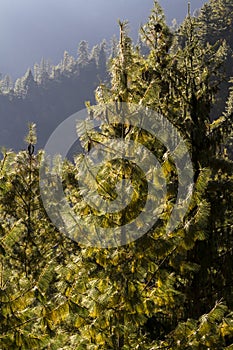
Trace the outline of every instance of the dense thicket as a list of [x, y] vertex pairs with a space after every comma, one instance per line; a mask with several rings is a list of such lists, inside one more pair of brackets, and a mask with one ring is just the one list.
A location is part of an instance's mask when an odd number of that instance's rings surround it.
[[[0, 252], [1, 256], [0, 297], [0, 349], [134, 349], [149, 350], [166, 349], [233, 349], [233, 214], [233, 164], [228, 155], [227, 141], [232, 136], [233, 122], [233, 97], [231, 88], [227, 93], [229, 97], [223, 110], [213, 118], [213, 107], [218, 101], [218, 90], [224, 77], [223, 67], [231, 58], [229, 48], [225, 40], [231, 32], [233, 15], [230, 1], [218, 0], [205, 6], [199, 17], [187, 16], [177, 33], [173, 33], [166, 25], [163, 12], [156, 0], [148, 21], [141, 29], [141, 45], [135, 47], [127, 34], [127, 23], [119, 23], [120, 37], [115, 56], [111, 61], [111, 85], [101, 84], [96, 91], [97, 108], [87, 103], [90, 119], [108, 118], [110, 111], [105, 107], [112, 103], [120, 114], [125, 112], [120, 107], [122, 102], [148, 107], [166, 117], [179, 131], [186, 142], [194, 168], [194, 190], [187, 213], [178, 226], [172, 232], [166, 233], [166, 225], [175, 203], [177, 192], [177, 178], [174, 163], [164, 147], [148, 133], [123, 124], [105, 125], [100, 129], [85, 134], [81, 140], [84, 150], [88, 151], [90, 145], [99, 145], [106, 138], [126, 138], [144, 145], [158, 158], [168, 183], [164, 207], [158, 221], [146, 234], [136, 241], [114, 248], [89, 247], [70, 240], [55, 228], [45, 213], [39, 191], [39, 169], [43, 151], [34, 152], [36, 141], [35, 126], [31, 125], [27, 139], [28, 150], [16, 153], [4, 151], [0, 167]], [[84, 154], [78, 154], [73, 164], [65, 162], [63, 166], [63, 185], [65, 192], [77, 215], [85, 219], [94, 226], [100, 223], [106, 227], [121, 226], [132, 219], [131, 213], [138, 211], [139, 203], [133, 200], [130, 213], [122, 211], [113, 216], [105, 216], [90, 207], [82, 197], [82, 189], [78, 182], [79, 171]], [[133, 178], [136, 191], [145, 195], [144, 178], [140, 172], [133, 172], [130, 162], [123, 166], [120, 159], [116, 159], [114, 164], [108, 164], [101, 171], [98, 178], [99, 190], [103, 197], [107, 197], [117, 178]], [[216, 37], [217, 43], [208, 37], [208, 30], [216, 24], [214, 20], [220, 9], [228, 15], [223, 36]], [[86, 42], [82, 42], [79, 63], [83, 68], [87, 50]], [[208, 11], [208, 26], [204, 24]]]

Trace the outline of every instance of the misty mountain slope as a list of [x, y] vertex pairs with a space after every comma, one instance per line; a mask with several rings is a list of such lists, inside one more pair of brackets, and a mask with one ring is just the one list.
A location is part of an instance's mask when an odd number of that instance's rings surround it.
[[[118, 34], [117, 19], [129, 20], [130, 26], [130, 34], [136, 42], [139, 26], [147, 20], [147, 17], [153, 5], [153, 0], [141, 1], [143, 0], [113, 0], [109, 1], [103, 0], [68, 0], [64, 1], [50, 0], [10, 0], [1, 0], [0, 5], [1, 16], [0, 27], [0, 46], [1, 50], [0, 63], [0, 71], [3, 75], [10, 74], [15, 78], [21, 76], [32, 63], [38, 61], [43, 56], [49, 59], [56, 65], [59, 60], [65, 48], [74, 55], [77, 43], [85, 38], [92, 46], [105, 38], [109, 41], [112, 36]], [[169, 26], [175, 17], [180, 24], [187, 12], [187, 0], [159, 0], [160, 4], [164, 9]], [[192, 11], [202, 6], [205, 0], [190, 0]]]
[[[14, 87], [8, 75], [0, 81], [0, 121], [1, 125], [0, 134], [0, 145], [17, 150], [21, 149], [25, 147], [23, 140], [27, 130], [27, 126], [28, 122], [35, 122], [37, 126], [38, 136], [38, 147], [40, 148], [44, 146], [48, 138], [56, 127], [61, 122], [74, 113], [84, 108], [86, 100], [95, 103], [94, 92], [98, 85], [110, 78], [107, 73], [107, 61], [116, 54], [117, 46], [117, 39], [112, 41], [111, 47], [107, 50], [105, 41], [89, 50], [87, 41], [82, 40], [79, 45], [77, 58], [75, 58], [65, 51], [63, 58], [57, 66], [53, 66], [43, 58], [39, 64], [34, 64], [33, 75], [30, 70], [21, 78], [16, 80]], [[199, 13], [199, 19], [202, 30], [201, 35], [203, 41], [212, 43], [225, 40], [229, 48], [226, 63], [223, 69], [225, 72], [225, 83], [220, 85], [216, 103], [213, 106], [213, 117], [222, 113], [224, 109], [229, 87], [228, 81], [233, 74], [232, 67], [232, 54], [233, 50], [232, 31], [233, 18], [231, 0], [228, 5], [222, 8], [219, 2], [211, 1], [205, 5]], [[226, 22], [220, 18], [228, 18]]]
[[56, 127], [61, 122], [74, 113], [84, 108], [86, 100], [94, 104], [94, 92], [101, 81], [107, 79], [105, 43], [95, 48], [91, 54], [88, 53], [86, 41], [83, 48], [81, 44], [81, 50], [86, 50], [86, 52], [81, 52], [79, 58], [76, 60], [65, 52], [63, 61], [57, 66], [47, 67], [45, 59], [40, 66], [34, 67], [34, 77], [30, 69], [23, 77], [17, 80], [14, 87], [0, 94], [0, 121], [1, 125], [0, 136], [0, 145], [9, 148], [13, 148], [17, 150], [25, 147], [23, 141], [24, 137], [27, 132], [27, 126], [28, 122], [33, 122], [37, 124], [38, 138], [38, 143], [37, 147], [42, 148], [50, 135]]

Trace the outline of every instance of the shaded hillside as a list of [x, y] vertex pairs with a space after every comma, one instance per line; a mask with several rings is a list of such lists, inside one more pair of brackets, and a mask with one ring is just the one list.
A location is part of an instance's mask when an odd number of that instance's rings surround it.
[[232, 0], [210, 0], [208, 3], [204, 4], [199, 17], [201, 31], [200, 32], [202, 40], [206, 43], [209, 43], [213, 45], [220, 45], [225, 41], [228, 49], [225, 62], [223, 66], [222, 71], [224, 75], [224, 79], [222, 83], [219, 87], [219, 91], [216, 98], [216, 102], [213, 109], [212, 113], [212, 117], [215, 118], [224, 111], [225, 105], [229, 94], [230, 78], [233, 77], [233, 66], [232, 62], [233, 60], [233, 4]]
[[65, 51], [63, 59], [58, 66], [51, 66], [43, 59], [39, 65], [35, 63], [33, 75], [30, 69], [26, 72], [25, 76], [16, 81], [14, 87], [11, 85], [9, 77], [5, 77], [1, 82], [0, 107], [0, 121], [1, 125], [0, 136], [0, 145], [17, 150], [26, 147], [23, 141], [27, 128], [28, 121], [37, 123], [38, 137], [38, 147], [43, 147], [48, 137], [58, 124], [69, 116], [85, 107], [85, 101], [94, 102], [94, 92], [97, 86], [107, 78], [106, 67], [106, 46], [105, 41], [100, 45], [93, 48], [89, 54], [87, 42], [83, 41], [79, 44], [78, 57], [76, 60]]

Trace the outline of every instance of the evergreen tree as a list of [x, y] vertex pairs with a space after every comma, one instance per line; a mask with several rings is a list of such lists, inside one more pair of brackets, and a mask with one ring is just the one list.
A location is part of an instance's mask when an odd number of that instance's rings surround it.
[[98, 65], [99, 59], [100, 48], [99, 45], [95, 45], [94, 47], [93, 45], [93, 49], [92, 47], [90, 58], [95, 60], [96, 64], [97, 65]]
[[62, 67], [62, 71], [67, 74], [69, 74], [73, 72], [75, 68], [76, 63], [75, 62], [74, 57], [70, 55], [69, 54], [67, 51], [65, 51], [63, 56]]
[[[0, 165], [0, 312], [0, 345], [1, 349], [139, 349], [143, 350], [172, 349], [231, 349], [233, 345], [233, 298], [232, 277], [233, 273], [232, 254], [233, 232], [232, 210], [233, 196], [233, 163], [228, 157], [227, 148], [232, 136], [233, 126], [232, 91], [230, 91], [225, 111], [212, 120], [211, 109], [222, 78], [221, 68], [228, 54], [225, 42], [208, 43], [200, 37], [200, 23], [198, 18], [192, 18], [189, 13], [178, 33], [171, 33], [165, 22], [163, 11], [155, 0], [150, 19], [141, 29], [141, 39], [148, 49], [148, 54], [144, 55], [132, 43], [127, 31], [127, 24], [119, 22], [120, 35], [117, 51], [111, 61], [111, 86], [100, 85], [96, 92], [97, 107], [86, 104], [92, 120], [103, 120], [102, 127], [88, 132], [85, 123], [78, 126], [83, 147], [87, 153], [93, 148], [97, 149], [107, 140], [110, 151], [114, 149], [116, 139], [129, 140], [143, 145], [158, 159], [167, 185], [165, 198], [161, 205], [159, 219], [144, 236], [132, 242], [128, 240], [125, 225], [135, 219], [144, 207], [148, 189], [143, 172], [132, 162], [116, 157], [103, 166], [97, 176], [98, 193], [106, 200], [115, 199], [115, 188], [119, 180], [130, 179], [134, 191], [130, 204], [123, 210], [103, 215], [102, 211], [88, 204], [84, 198], [84, 190], [80, 178], [86, 153], [77, 155], [74, 165], [68, 162], [63, 163], [61, 178], [63, 189], [76, 215], [87, 223], [95, 237], [97, 227], [109, 228], [109, 235], [119, 228], [118, 247], [88, 247], [71, 241], [55, 228], [45, 213], [39, 191], [39, 171], [43, 151], [35, 152], [36, 137], [35, 126], [31, 124], [27, 141], [27, 150], [18, 153], [4, 152]], [[141, 107], [160, 113], [179, 131], [185, 141], [193, 162], [195, 187], [187, 212], [177, 227], [172, 232], [166, 233], [166, 225], [176, 203], [179, 183], [176, 165], [161, 141], [143, 129], [132, 127], [124, 123], [125, 115], [141, 112]], [[87, 43], [80, 44], [79, 65], [85, 76], [96, 68], [96, 61], [89, 59]], [[30, 72], [18, 85], [25, 89], [33, 77]], [[52, 176], [46, 180], [45, 189], [50, 194], [54, 181]], [[108, 123], [109, 118], [119, 114], [122, 118], [122, 123]], [[149, 218], [142, 222], [138, 221], [134, 231], [140, 231]], [[90, 170], [85, 178], [86, 183], [92, 180], [93, 175]], [[218, 1], [216, 6], [222, 4], [231, 5], [226, 1]], [[49, 203], [52, 209], [56, 204], [52, 198]], [[167, 136], [173, 139], [177, 136], [171, 133]], [[182, 150], [177, 154], [182, 161]], [[210, 7], [209, 18], [214, 16]], [[139, 154], [143, 160], [147, 159], [144, 154]], [[162, 186], [158, 177], [156, 184]]]
[[80, 67], [81, 68], [88, 64], [89, 60], [89, 54], [88, 45], [87, 41], [83, 40], [79, 43], [78, 50], [78, 57], [77, 62]]
[[10, 92], [11, 91], [13, 87], [13, 83], [11, 77], [8, 75], [7, 75], [2, 79], [0, 81], [0, 92], [2, 93], [6, 93], [6, 94]]
[[112, 59], [116, 57], [117, 56], [118, 48], [118, 42], [116, 36], [114, 35], [111, 39], [111, 43], [110, 54], [109, 58]]
[[[110, 115], [104, 109], [103, 103], [116, 102], [116, 112], [122, 101], [141, 103], [158, 111], [168, 118], [180, 131], [187, 142], [193, 160], [195, 191], [188, 211], [181, 225], [168, 237], [162, 237], [163, 226], [169, 215], [169, 204], [165, 211], [159, 225], [138, 241], [114, 250], [102, 250], [90, 249], [82, 250], [83, 272], [83, 281], [87, 270], [91, 270], [93, 274], [85, 288], [85, 298], [80, 302], [80, 306], [88, 305], [88, 322], [80, 321], [80, 342], [84, 347], [91, 343], [97, 349], [102, 347], [118, 349], [131, 348], [145, 349], [170, 348], [198, 348], [200, 344], [204, 348], [222, 349], [233, 342], [230, 338], [232, 314], [227, 310], [232, 307], [232, 291], [231, 287], [232, 263], [231, 241], [232, 237], [232, 198], [232, 183], [232, 163], [219, 154], [219, 149], [231, 132], [232, 128], [231, 114], [212, 123], [210, 117], [211, 104], [219, 82], [218, 70], [226, 55], [226, 50], [224, 44], [216, 49], [210, 45], [206, 47], [198, 40], [196, 20], [189, 15], [181, 29], [182, 41], [175, 41], [172, 47], [172, 37], [165, 23], [161, 9], [156, 2], [149, 21], [142, 29], [143, 38], [151, 50], [149, 56], [144, 58], [133, 47], [127, 33], [125, 24], [120, 22], [119, 55], [112, 61], [112, 84], [110, 90], [103, 86], [96, 91], [99, 104], [98, 118], [102, 109], [102, 115]], [[121, 124], [109, 127], [105, 126], [99, 137], [97, 133], [88, 134], [85, 142], [101, 143], [101, 137], [125, 137], [126, 129]], [[148, 135], [143, 135], [143, 141], [153, 149], [166, 169], [167, 163], [162, 160], [165, 150], [153, 142]], [[108, 193], [106, 179], [115, 178], [114, 168], [112, 164], [99, 179]], [[76, 209], [90, 216], [93, 222], [96, 213], [80, 201]], [[126, 136], [135, 139], [136, 130], [130, 130]], [[171, 206], [174, 193], [169, 193], [167, 200]], [[125, 217], [122, 212], [117, 219], [124, 223]], [[117, 171], [130, 171], [121, 167], [118, 163]], [[225, 305], [218, 302], [223, 297]], [[134, 211], [138, 211], [135, 203]], [[78, 157], [77, 168], [80, 166]]]
[[98, 62], [98, 72], [100, 80], [105, 80], [106, 76], [107, 68], [107, 57], [106, 42], [104, 39], [100, 45], [99, 57]]
[[33, 72], [34, 78], [36, 83], [40, 83], [40, 71], [39, 64], [37, 63], [34, 64]]
[[26, 141], [28, 149], [17, 154], [5, 151], [1, 162], [0, 193], [1, 202], [0, 211], [1, 215], [0, 224], [0, 244], [1, 264], [0, 273], [1, 277], [0, 292], [1, 305], [0, 340], [0, 348], [5, 349], [45, 349], [53, 346], [58, 349], [62, 343], [67, 344], [69, 340], [64, 331], [62, 335], [56, 334], [57, 325], [68, 316], [67, 304], [63, 305], [62, 299], [66, 298], [59, 289], [63, 280], [58, 281], [56, 269], [67, 265], [69, 259], [73, 260], [80, 249], [54, 228], [46, 214], [41, 201], [39, 190], [39, 169], [42, 152], [36, 153], [35, 148], [36, 141], [35, 126], [31, 125]]
[[21, 78], [17, 79], [14, 90], [17, 96], [25, 98], [29, 93], [33, 93], [33, 91], [36, 85], [32, 74], [31, 69], [28, 69], [25, 75]]
[[51, 72], [51, 66], [49, 62], [43, 58], [42, 57], [40, 64], [36, 63], [34, 65], [34, 74], [35, 82], [38, 84], [46, 84], [46, 82], [47, 82]]

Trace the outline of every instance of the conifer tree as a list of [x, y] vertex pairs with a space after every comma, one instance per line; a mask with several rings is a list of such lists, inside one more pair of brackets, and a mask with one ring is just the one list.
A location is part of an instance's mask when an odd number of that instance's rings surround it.
[[11, 77], [8, 75], [7, 75], [2, 79], [0, 81], [0, 89], [1, 93], [8, 93], [12, 90], [13, 86], [13, 83]]
[[77, 61], [81, 68], [88, 64], [89, 58], [88, 44], [87, 41], [83, 40], [79, 43], [78, 50], [78, 57]]
[[111, 42], [110, 46], [111, 45], [109, 58], [112, 59], [116, 57], [117, 55], [117, 50], [118, 52], [117, 48], [118, 44], [117, 37], [115, 35], [111, 38]]
[[[54, 330], [57, 326], [57, 320], [64, 317], [64, 308], [61, 301], [62, 297], [59, 290], [59, 282], [57, 286], [55, 268], [66, 261], [67, 256], [71, 257], [77, 248], [54, 228], [47, 216], [41, 202], [39, 191], [39, 166], [42, 152], [36, 153], [35, 148], [36, 143], [35, 126], [31, 125], [27, 139], [27, 150], [15, 154], [10, 151], [4, 151], [3, 158], [0, 164], [1, 173], [0, 178], [0, 196], [1, 200], [0, 213], [0, 252], [1, 256], [0, 277], [0, 298], [1, 302], [0, 343], [1, 349], [41, 349], [50, 346], [54, 341], [55, 334]], [[62, 341], [58, 334], [57, 344]]]
[[75, 61], [73, 56], [69, 55], [70, 54], [66, 51], [64, 51], [62, 63], [62, 71], [67, 74], [69, 74], [73, 72], [75, 68]]
[[[111, 62], [111, 86], [101, 84], [96, 92], [97, 107], [87, 104], [91, 120], [106, 120], [98, 130], [88, 131], [85, 123], [76, 128], [83, 129], [81, 141], [86, 153], [77, 155], [74, 165], [65, 161], [62, 170], [62, 187], [76, 215], [87, 222], [94, 237], [97, 226], [112, 229], [117, 226], [120, 233], [117, 247], [89, 247], [71, 241], [52, 225], [43, 208], [39, 191], [39, 170], [42, 152], [35, 153], [35, 126], [31, 125], [27, 139], [27, 150], [17, 153], [5, 152], [0, 163], [0, 274], [0, 309], [0, 348], [5, 349], [139, 349], [143, 350], [172, 349], [231, 349], [233, 342], [232, 334], [233, 330], [232, 248], [233, 238], [232, 206], [233, 198], [233, 165], [228, 156], [227, 145], [232, 135], [232, 92], [230, 92], [225, 112], [211, 120], [211, 110], [222, 75], [220, 69], [227, 55], [226, 43], [208, 44], [199, 36], [200, 24], [198, 18], [192, 18], [189, 13], [178, 33], [171, 33], [165, 22], [163, 11], [155, 0], [151, 15], [141, 31], [142, 39], [148, 50], [148, 55], [143, 55], [138, 48], [134, 47], [127, 31], [127, 23], [119, 22], [120, 35], [117, 52]], [[115, 139], [128, 140], [142, 144], [159, 160], [167, 185], [167, 190], [158, 221], [139, 239], [128, 242], [124, 225], [132, 220], [143, 210], [147, 193], [147, 184], [142, 172], [133, 162], [126, 162], [119, 157], [107, 163], [98, 174], [97, 180], [99, 195], [111, 200], [114, 195], [117, 181], [130, 178], [134, 190], [131, 203], [126, 210], [105, 214], [85, 201], [82, 184], [79, 180], [85, 156], [93, 147], [97, 149], [107, 138], [113, 149]], [[193, 162], [195, 187], [187, 213], [175, 229], [167, 234], [166, 226], [176, 201], [178, 186], [175, 165], [163, 144], [147, 132], [124, 124], [124, 115], [131, 110], [126, 106], [132, 103], [138, 112], [143, 106], [161, 114], [179, 131], [186, 143]], [[111, 113], [122, 116], [122, 123], [107, 123]], [[83, 48], [86, 58], [79, 62], [81, 68], [90, 60], [85, 42]], [[47, 178], [46, 189], [48, 193], [53, 187], [53, 176]], [[146, 217], [144, 222], [139, 222], [135, 230], [140, 231], [147, 223]], [[93, 175], [90, 170], [85, 180], [89, 181]], [[55, 203], [51, 197], [50, 206], [54, 207]]]
[[[215, 349], [229, 345], [230, 323], [227, 331], [221, 331], [225, 326], [224, 316], [231, 307], [231, 250], [228, 245], [232, 238], [231, 205], [226, 203], [226, 198], [231, 198], [232, 166], [230, 161], [219, 158], [219, 150], [231, 131], [232, 125], [231, 116], [225, 116], [212, 123], [210, 117], [210, 111], [219, 81], [218, 70], [226, 55], [225, 44], [217, 48], [210, 45], [206, 47], [199, 41], [197, 21], [188, 15], [180, 31], [182, 40], [172, 41], [172, 36], [165, 24], [161, 9], [155, 1], [155, 6], [147, 24], [142, 29], [143, 37], [150, 50], [148, 57], [141, 57], [128, 36], [125, 23], [119, 23], [120, 29], [119, 53], [112, 63], [112, 84], [109, 90], [103, 86], [98, 89], [96, 98], [101, 112], [102, 104], [113, 101], [119, 109], [121, 101], [141, 103], [152, 108], [166, 116], [178, 129], [186, 140], [193, 160], [195, 189], [189, 210], [182, 223], [169, 237], [162, 238], [163, 222], [170, 213], [165, 211], [164, 217], [161, 223], [138, 241], [114, 250], [105, 250], [87, 249], [82, 251], [84, 267], [83, 278], [85, 280], [85, 269], [92, 269], [93, 274], [86, 286], [84, 300], [80, 302], [80, 306], [88, 305], [88, 322], [80, 321], [80, 334], [83, 347], [91, 343], [97, 349], [102, 347], [118, 349], [131, 348], [145, 349], [198, 347], [200, 343], [205, 346]], [[119, 124], [110, 130], [106, 127], [102, 133], [112, 137], [125, 137], [125, 129]], [[219, 269], [219, 261], [228, 258], [227, 269]], [[93, 142], [102, 142], [94, 132], [86, 140], [91, 137]], [[104, 179], [115, 175], [112, 170]], [[220, 184], [224, 192], [215, 190]], [[223, 297], [226, 305], [217, 302]], [[216, 324], [210, 331], [211, 321]], [[221, 232], [221, 243], [218, 238], [218, 232]], [[229, 286], [228, 292], [224, 293], [225, 286]], [[103, 316], [100, 310], [108, 309]], [[192, 332], [196, 332], [196, 336], [188, 336]], [[231, 320], [231, 313], [225, 318]], [[160, 151], [156, 149], [157, 157]]]

